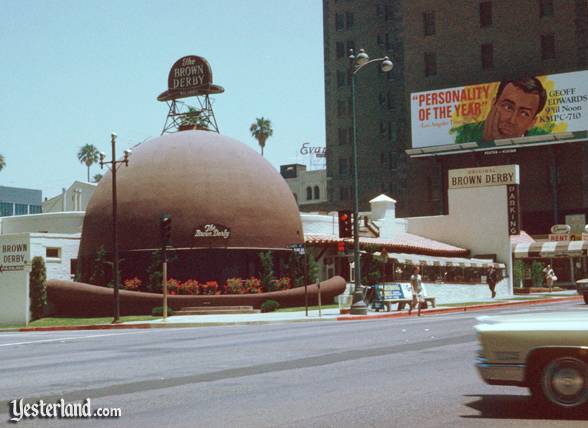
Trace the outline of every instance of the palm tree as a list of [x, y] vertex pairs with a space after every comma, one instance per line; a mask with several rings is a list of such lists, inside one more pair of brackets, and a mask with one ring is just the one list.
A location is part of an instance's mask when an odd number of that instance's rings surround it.
[[191, 128], [196, 127], [196, 129], [208, 130], [208, 122], [206, 118], [202, 113], [203, 112], [191, 106], [188, 106], [188, 110], [181, 118], [179, 127], [182, 128], [186, 127]]
[[0, 172], [6, 165], [6, 164], [4, 156], [1, 153], [0, 155]]
[[250, 131], [252, 135], [258, 142], [261, 148], [261, 155], [263, 156], [264, 149], [265, 145], [267, 139], [273, 135], [273, 131], [270, 120], [262, 117], [256, 119], [256, 123], [253, 123], [250, 128]]
[[90, 182], [90, 166], [99, 161], [99, 151], [95, 146], [90, 144], [85, 144], [87, 145], [82, 146], [79, 151], [77, 155], [79, 161], [87, 166], [88, 170], [87, 181]]

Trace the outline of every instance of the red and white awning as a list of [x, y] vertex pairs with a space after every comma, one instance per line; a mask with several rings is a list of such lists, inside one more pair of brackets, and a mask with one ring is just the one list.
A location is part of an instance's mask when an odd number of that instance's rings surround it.
[[[388, 258], [396, 261], [401, 264], [405, 264], [425, 266], [446, 266], [459, 267], [482, 268], [486, 268], [492, 266], [499, 269], [503, 269], [505, 265], [501, 263], [496, 263], [491, 259], [464, 258], [456, 257], [441, 257], [415, 254], [397, 253], [388, 253]], [[376, 252], [375, 255], [379, 255], [382, 253]]]
[[514, 257], [517, 258], [543, 258], [566, 257], [577, 257], [588, 254], [588, 241], [546, 241], [544, 242], [520, 243], [515, 245], [513, 249]]

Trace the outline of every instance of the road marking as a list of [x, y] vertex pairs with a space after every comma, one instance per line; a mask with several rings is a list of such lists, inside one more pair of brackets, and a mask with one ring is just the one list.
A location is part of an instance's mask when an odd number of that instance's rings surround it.
[[44, 339], [31, 341], [8, 343], [4, 344], [0, 344], [0, 347], [23, 345], [40, 343], [57, 342], [65, 342], [66, 340], [87, 339], [103, 337], [123, 335], [132, 334], [141, 334], [152, 333], [152, 330], [147, 330], [143, 331], [138, 331], [119, 333], [114, 333], [93, 335], [81, 336], [62, 337], [50, 339]]

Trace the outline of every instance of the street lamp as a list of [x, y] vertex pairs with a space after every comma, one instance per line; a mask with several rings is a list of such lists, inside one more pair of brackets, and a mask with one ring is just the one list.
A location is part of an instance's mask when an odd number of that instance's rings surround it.
[[124, 156], [122, 160], [117, 161], [115, 151], [117, 134], [113, 132], [111, 135], [112, 155], [112, 160], [105, 162], [104, 160], [106, 156], [102, 151], [100, 154], [100, 164], [101, 170], [106, 165], [111, 165], [110, 170], [112, 174], [112, 201], [113, 233], [112, 237], [113, 247], [113, 266], [114, 288], [114, 305], [115, 307], [113, 323], [118, 323], [120, 316], [119, 283], [120, 283], [119, 262], [118, 246], [117, 227], [117, 199], [116, 174], [118, 167], [123, 163], [128, 166], [129, 157], [131, 153], [131, 150], [124, 150]]
[[357, 73], [370, 63], [379, 62], [382, 72], [388, 72], [392, 70], [393, 64], [387, 56], [370, 60], [366, 52], [361, 48], [355, 57], [353, 49], [350, 49], [349, 64], [351, 78], [352, 100], [353, 156], [353, 182], [354, 196], [353, 217], [354, 225], [353, 229], [354, 249], [354, 291], [352, 305], [350, 311], [351, 314], [363, 315], [367, 314], [367, 306], [363, 299], [363, 292], [361, 289], [361, 274], [360, 257], [359, 234], [359, 200], [358, 177], [357, 129], [356, 104], [356, 77]]

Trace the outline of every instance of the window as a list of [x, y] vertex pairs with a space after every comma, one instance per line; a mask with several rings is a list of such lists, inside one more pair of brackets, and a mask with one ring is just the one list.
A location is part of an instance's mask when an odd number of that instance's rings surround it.
[[488, 69], [493, 68], [494, 64], [493, 63], [493, 44], [482, 44], [481, 47], [481, 57], [482, 69]]
[[393, 110], [394, 108], [393, 102], [393, 98], [390, 91], [388, 91], [386, 97], [387, 109], [389, 110]]
[[26, 204], [17, 204], [19, 203], [15, 204], [15, 215], [24, 215], [28, 214], [28, 205]]
[[32, 214], [37, 214], [42, 213], [42, 206], [34, 205], [30, 205], [29, 208], [29, 213]]
[[390, 33], [386, 33], [385, 36], [385, 47], [386, 51], [391, 51], [392, 49], [391, 35]]
[[314, 186], [314, 199], [316, 200], [320, 199], [320, 190], [318, 186]]
[[353, 141], [353, 127], [349, 127], [348, 130], [348, 139], [349, 143], [352, 143]]
[[542, 58], [543, 60], [554, 59], [555, 57], [555, 38], [553, 33], [549, 34], [543, 35], [541, 37], [541, 46]]
[[378, 96], [378, 99], [380, 107], [384, 107], [386, 102], [386, 98], [385, 94], [380, 92]]
[[386, 153], [382, 152], [380, 154], [380, 165], [383, 166], [384, 166], [385, 160], [385, 154]]
[[306, 186], [306, 200], [312, 200], [312, 189], [309, 185], [307, 188]]
[[346, 73], [342, 71], [338, 70], [337, 73], [337, 88], [342, 87], [346, 85]]
[[347, 12], [346, 11], [345, 16], [346, 29], [349, 30], [353, 28], [354, 18], [353, 13]]
[[391, 20], [393, 17], [393, 13], [392, 9], [390, 5], [385, 5], [384, 14], [386, 22], [387, 20]]
[[380, 48], [384, 48], [385, 44], [384, 43], [384, 39], [382, 35], [380, 34], [378, 34], [377, 37], [377, 44]]
[[384, 8], [382, 4], [377, 4], [376, 7], [376, 16], [383, 16], [384, 14]]
[[394, 170], [397, 169], [397, 164], [398, 159], [393, 152], [389, 152], [389, 161], [390, 169]]
[[385, 135], [385, 128], [384, 121], [382, 120], [380, 120], [379, 129], [380, 135], [383, 136]]
[[423, 12], [423, 16], [424, 34], [426, 36], [431, 36], [435, 34], [435, 15], [434, 11]]
[[336, 58], [339, 59], [345, 56], [345, 47], [343, 42], [336, 42]]
[[346, 145], [347, 143], [347, 132], [345, 128], [338, 128], [338, 139], [339, 145]]
[[555, 15], [554, 14], [553, 0], [539, 0], [540, 16], [541, 18], [551, 16]]
[[345, 28], [345, 16], [342, 14], [336, 14], [335, 17], [335, 30], [338, 31], [343, 31]]
[[10, 216], [14, 215], [14, 204], [9, 202], [0, 202], [0, 216]]
[[350, 199], [350, 195], [348, 187], [343, 186], [339, 188], [339, 199], [343, 201]]
[[61, 258], [61, 249], [59, 248], [55, 248], [47, 247], [46, 250], [46, 258], [49, 259], [57, 259]]
[[340, 117], [344, 116], [346, 113], [346, 101], [337, 100], [337, 116]]
[[435, 52], [427, 52], [424, 54], [425, 70], [425, 77], [437, 75], [436, 54]]
[[346, 52], [348, 52], [349, 53], [352, 49], [355, 53], [355, 44], [353, 40], [347, 40], [346, 45]]
[[342, 176], [346, 176], [348, 173], [348, 166], [347, 159], [345, 158], [339, 158], [339, 175]]
[[492, 25], [492, 2], [490, 1], [485, 1], [481, 3], [480, 4], [479, 8], [480, 14], [480, 26], [483, 27], [487, 27]]

